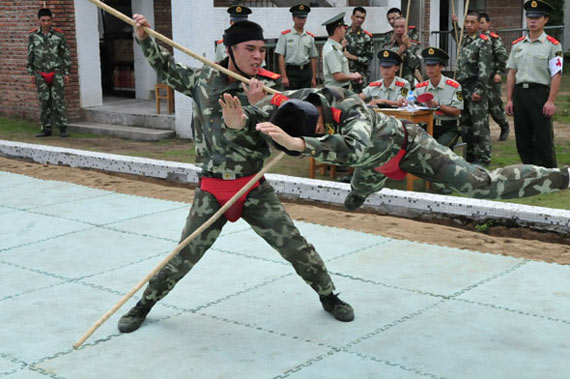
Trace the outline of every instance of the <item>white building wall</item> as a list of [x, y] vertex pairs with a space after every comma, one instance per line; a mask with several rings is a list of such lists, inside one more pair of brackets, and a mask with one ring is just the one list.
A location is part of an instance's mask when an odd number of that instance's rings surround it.
[[[153, 98], [154, 86], [157, 81], [157, 76], [155, 72], [148, 63], [136, 41], [133, 40], [135, 81], [135, 97], [138, 99], [148, 100]], [[133, 14], [144, 14], [151, 26], [154, 26], [154, 1], [144, 0], [132, 0], [131, 7]]]
[[81, 107], [89, 107], [102, 105], [102, 95], [99, 44], [98, 15], [98, 8], [93, 4], [84, 0], [74, 0], [77, 49], [78, 71], [79, 83], [80, 103]]
[[[224, 31], [229, 25], [229, 18], [225, 8], [213, 8], [213, 1], [193, 0], [172, 0], [172, 18], [173, 40], [195, 52], [209, 59], [214, 59], [214, 42], [222, 37]], [[264, 29], [264, 37], [269, 38], [277, 38], [280, 32], [292, 27], [292, 18], [288, 8], [253, 8], [249, 20], [259, 23]], [[305, 29], [318, 36], [326, 36], [326, 30], [322, 22], [341, 12], [346, 12], [345, 22], [350, 25], [350, 17], [353, 7], [338, 7], [334, 8], [313, 8], [308, 17]], [[364, 28], [372, 33], [382, 33], [391, 29], [386, 20], [385, 14], [390, 7], [400, 7], [400, 0], [386, 0], [385, 6], [375, 7], [366, 7], [367, 17]], [[176, 93], [176, 134], [183, 138], [191, 138], [192, 100], [186, 96]], [[201, 63], [187, 56], [183, 53], [175, 50], [175, 59], [192, 67], [201, 67]]]

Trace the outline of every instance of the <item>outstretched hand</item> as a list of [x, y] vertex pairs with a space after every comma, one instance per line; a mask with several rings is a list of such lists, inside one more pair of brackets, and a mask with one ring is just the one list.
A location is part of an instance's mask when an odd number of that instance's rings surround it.
[[305, 149], [305, 143], [303, 139], [298, 137], [293, 137], [288, 134], [282, 129], [278, 126], [270, 122], [264, 122], [256, 125], [256, 130], [267, 135], [273, 139], [276, 143], [291, 151], [303, 152]]
[[222, 98], [218, 100], [220, 105], [222, 109], [222, 115], [225, 123], [228, 128], [232, 129], [239, 130], [244, 128], [246, 123], [246, 116], [243, 111], [240, 100], [235, 96], [228, 93], [224, 93]]

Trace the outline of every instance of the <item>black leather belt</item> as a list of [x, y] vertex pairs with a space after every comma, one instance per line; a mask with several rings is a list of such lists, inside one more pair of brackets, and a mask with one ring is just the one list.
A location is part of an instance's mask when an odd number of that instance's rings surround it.
[[[214, 173], [207, 171], [202, 171], [199, 176], [199, 180], [202, 177], [213, 178], [220, 179], [231, 180], [224, 177], [225, 176], [221, 173]], [[261, 185], [261, 183], [265, 182], [266, 178], [262, 176], [259, 181]], [[245, 176], [253, 175], [254, 174], [250, 174], [246, 175], [236, 176], [235, 180]]]
[[305, 63], [307, 64], [299, 65], [286, 64], [286, 68], [289, 69], [304, 70], [308, 68], [309, 67], [309, 63]]
[[452, 127], [457, 126], [458, 122], [458, 120], [439, 120], [437, 119], [434, 121], [436, 126], [448, 127]]
[[516, 84], [516, 87], [525, 89], [534, 88], [550, 88], [550, 86], [538, 83], [520, 83]]

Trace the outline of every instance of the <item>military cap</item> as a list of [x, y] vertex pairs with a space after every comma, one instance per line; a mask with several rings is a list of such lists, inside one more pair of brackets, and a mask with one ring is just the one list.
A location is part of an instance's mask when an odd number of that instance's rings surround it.
[[235, 5], [228, 8], [226, 12], [230, 14], [230, 20], [233, 21], [240, 21], [248, 19], [248, 15], [252, 13], [251, 9], [245, 6], [239, 5]]
[[247, 20], [242, 20], [244, 21], [237, 22], [233, 24], [227, 29], [224, 31], [223, 40], [224, 46], [229, 47], [235, 45], [242, 42], [254, 40], [260, 40], [264, 41], [263, 30], [260, 25], [251, 21]]
[[322, 23], [322, 25], [326, 26], [330, 25], [339, 26], [346, 25], [344, 21], [345, 12], [341, 12], [328, 20]]
[[553, 9], [551, 5], [545, 1], [536, 0], [532, 0], [524, 3], [524, 8], [526, 12], [526, 16], [532, 18], [536, 18], [544, 16], [548, 16]]
[[38, 12], [38, 19], [44, 16], [47, 16], [52, 17], [52, 13], [50, 9], [46, 8], [41, 8]]
[[[289, 99], [279, 106], [279, 107], [271, 116], [270, 121], [274, 124], [278, 126], [291, 136], [296, 137], [302, 137], [307, 136], [313, 137], [317, 136], [315, 132], [316, 127], [319, 116], [316, 106], [309, 102], [296, 99]], [[297, 156], [301, 153], [289, 151], [275, 142], [274, 144], [278, 149], [284, 151], [289, 155]]]
[[390, 67], [396, 65], [398, 65], [402, 63], [402, 59], [400, 55], [390, 50], [385, 49], [380, 51], [379, 51], [377, 55], [379, 60], [380, 65], [383, 67]]
[[423, 59], [423, 64], [441, 64], [445, 65], [449, 57], [447, 53], [443, 50], [435, 47], [429, 47], [422, 50], [421, 55]]
[[294, 17], [305, 18], [307, 17], [307, 15], [311, 10], [309, 6], [303, 4], [299, 4], [290, 8], [289, 10], [293, 15]]

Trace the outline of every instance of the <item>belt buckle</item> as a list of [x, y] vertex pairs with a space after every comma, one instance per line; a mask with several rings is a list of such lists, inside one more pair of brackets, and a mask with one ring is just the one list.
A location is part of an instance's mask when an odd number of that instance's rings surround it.
[[304, 70], [305, 66], [305, 64], [299, 66], [299, 70], [302, 70], [300, 71]]
[[222, 179], [225, 180], [235, 180], [236, 178], [235, 173], [230, 171], [224, 171], [222, 174]]
[[523, 83], [522, 86], [522, 88], [527, 89], [529, 88], [529, 83]]

